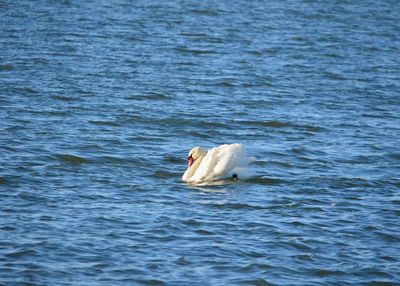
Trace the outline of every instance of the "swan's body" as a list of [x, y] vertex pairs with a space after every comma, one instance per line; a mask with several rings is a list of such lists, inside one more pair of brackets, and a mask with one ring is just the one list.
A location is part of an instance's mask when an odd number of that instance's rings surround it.
[[226, 179], [246, 179], [255, 175], [255, 171], [247, 166], [256, 159], [247, 156], [244, 146], [241, 144], [225, 144], [211, 149], [206, 152], [200, 147], [196, 147], [191, 150], [188, 155], [188, 167], [182, 177], [183, 181], [193, 184], [197, 184], [212, 181]]

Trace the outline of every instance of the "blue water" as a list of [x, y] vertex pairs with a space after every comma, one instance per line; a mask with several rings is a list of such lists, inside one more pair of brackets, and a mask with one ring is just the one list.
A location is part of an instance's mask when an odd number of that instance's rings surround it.
[[[400, 1], [275, 1], [123, 1], [5, 1], [0, 4], [0, 285], [398, 285], [400, 278]], [[261, 175], [258, 179], [202, 188], [185, 185], [180, 179], [186, 167], [187, 152], [194, 146], [210, 147], [233, 142], [244, 143], [249, 153], [257, 158], [255, 166]]]

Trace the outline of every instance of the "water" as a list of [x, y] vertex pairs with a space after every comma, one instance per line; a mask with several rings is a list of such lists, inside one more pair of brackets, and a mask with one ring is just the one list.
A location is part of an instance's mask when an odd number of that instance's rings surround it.
[[[400, 47], [399, 1], [196, 1], [9, 1], [0, 2], [0, 149], [0, 285], [398, 285], [400, 278], [400, 171]], [[245, 143], [249, 153], [257, 158], [256, 168], [262, 175], [259, 179], [216, 186], [197, 188], [182, 184], [180, 178], [186, 167], [186, 154], [194, 146], [210, 147], [233, 142]]]

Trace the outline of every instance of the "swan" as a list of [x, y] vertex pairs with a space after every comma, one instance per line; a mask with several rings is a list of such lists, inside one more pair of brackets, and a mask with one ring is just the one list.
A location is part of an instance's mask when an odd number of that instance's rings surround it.
[[182, 181], [193, 184], [197, 184], [212, 181], [227, 179], [246, 179], [255, 176], [255, 171], [247, 165], [256, 160], [254, 157], [248, 157], [245, 149], [242, 144], [234, 143], [236, 144], [225, 144], [212, 148], [206, 152], [205, 150], [200, 147], [194, 147], [188, 154], [188, 167], [182, 177]]

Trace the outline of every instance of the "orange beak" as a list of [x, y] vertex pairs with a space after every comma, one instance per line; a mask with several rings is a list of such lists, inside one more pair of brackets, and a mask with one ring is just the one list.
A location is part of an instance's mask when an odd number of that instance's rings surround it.
[[189, 156], [188, 159], [188, 167], [191, 167], [194, 161], [193, 157], [191, 156]]

